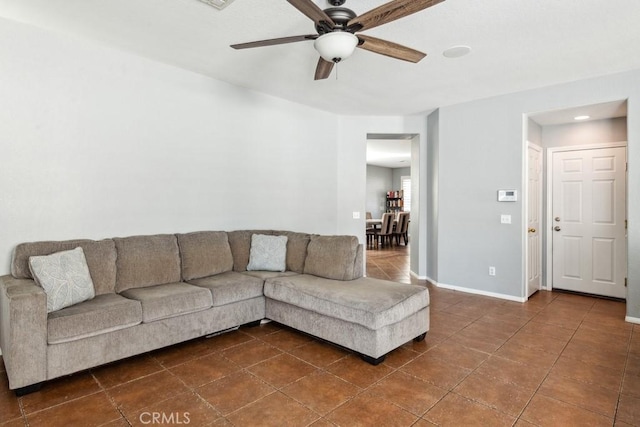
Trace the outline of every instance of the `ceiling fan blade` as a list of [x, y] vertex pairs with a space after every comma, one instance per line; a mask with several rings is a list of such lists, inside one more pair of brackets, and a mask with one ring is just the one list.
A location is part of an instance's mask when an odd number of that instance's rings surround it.
[[327, 61], [320, 57], [317, 66], [315, 74], [315, 80], [319, 80], [328, 78], [334, 66], [334, 63]]
[[251, 42], [231, 45], [232, 48], [237, 49], [242, 49], [276, 45], [297, 42], [309, 40], [314, 40], [318, 38], [318, 34], [312, 34], [310, 35], [306, 35], [294, 36], [272, 39]]
[[335, 27], [335, 22], [321, 9], [314, 3], [310, 0], [286, 0], [301, 12], [312, 20], [318, 25], [324, 22], [331, 28]]
[[393, 0], [389, 2], [371, 10], [349, 21], [347, 27], [352, 31], [364, 31], [393, 21], [399, 19], [435, 5], [445, 0]]
[[396, 43], [361, 34], [356, 35], [361, 41], [358, 47], [375, 53], [410, 62], [416, 63], [423, 59], [427, 54]]

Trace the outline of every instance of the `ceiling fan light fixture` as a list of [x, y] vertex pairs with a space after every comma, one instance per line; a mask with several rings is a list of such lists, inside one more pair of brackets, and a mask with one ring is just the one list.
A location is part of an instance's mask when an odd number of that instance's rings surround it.
[[343, 31], [335, 31], [321, 35], [315, 40], [314, 47], [325, 61], [337, 63], [351, 56], [359, 42], [358, 37], [349, 32]]

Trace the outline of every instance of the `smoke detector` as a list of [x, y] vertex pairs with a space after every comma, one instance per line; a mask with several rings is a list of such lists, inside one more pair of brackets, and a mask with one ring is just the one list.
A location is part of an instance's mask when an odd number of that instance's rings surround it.
[[200, 0], [200, 1], [213, 7], [219, 10], [221, 10], [233, 2], [233, 0]]

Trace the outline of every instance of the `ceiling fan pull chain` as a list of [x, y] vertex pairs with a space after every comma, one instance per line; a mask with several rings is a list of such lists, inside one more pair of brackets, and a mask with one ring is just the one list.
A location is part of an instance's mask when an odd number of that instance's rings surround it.
[[337, 61], [335, 64], [336, 74], [335, 72], [335, 77], [336, 81], [338, 80], [339, 68]]

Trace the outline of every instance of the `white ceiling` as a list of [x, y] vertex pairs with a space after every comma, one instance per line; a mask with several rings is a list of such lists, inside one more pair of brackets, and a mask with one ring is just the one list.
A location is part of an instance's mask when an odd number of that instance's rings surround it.
[[576, 107], [555, 111], [548, 111], [530, 114], [529, 117], [542, 126], [556, 125], [570, 123], [576, 123], [575, 117], [582, 116], [588, 116], [588, 121], [627, 117], [627, 100], [609, 102]]
[[[429, 53], [418, 65], [395, 60], [360, 49], [338, 66], [338, 80], [335, 73], [327, 80], [313, 81], [318, 56], [311, 41], [237, 51], [230, 48], [230, 44], [278, 37], [315, 33], [313, 23], [285, 0], [236, 0], [222, 11], [195, 0], [0, 0], [0, 16], [95, 40], [104, 44], [238, 85], [339, 114], [368, 115], [401, 115], [424, 112], [439, 107], [491, 96], [640, 68], [640, 56], [637, 52], [640, 45], [640, 0], [449, 0], [411, 16], [371, 30], [367, 34], [399, 43]], [[386, 0], [348, 0], [345, 5], [359, 14], [382, 4]], [[470, 46], [473, 52], [461, 58], [448, 59], [441, 54], [446, 48], [461, 44]], [[315, 0], [322, 7], [328, 7], [326, 0]]]
[[368, 165], [390, 168], [404, 168], [411, 167], [411, 147], [412, 141], [405, 139], [367, 139], [367, 146], [366, 161]]

